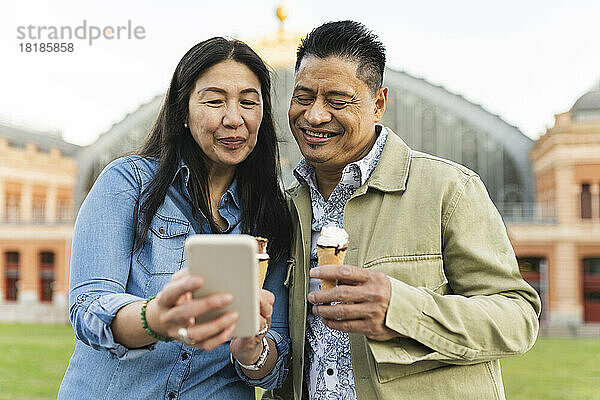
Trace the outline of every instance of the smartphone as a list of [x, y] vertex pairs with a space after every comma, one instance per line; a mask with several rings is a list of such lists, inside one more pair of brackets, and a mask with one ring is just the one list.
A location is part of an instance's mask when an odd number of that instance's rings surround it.
[[204, 282], [203, 286], [193, 293], [193, 297], [201, 297], [218, 292], [227, 292], [233, 294], [233, 301], [227, 306], [196, 317], [196, 323], [202, 323], [210, 321], [229, 311], [236, 311], [240, 314], [232, 336], [241, 337], [254, 336], [259, 330], [260, 315], [259, 311], [257, 243], [254, 237], [249, 235], [219, 234], [197, 234], [187, 238], [185, 244], [186, 265], [191, 275], [203, 277]]

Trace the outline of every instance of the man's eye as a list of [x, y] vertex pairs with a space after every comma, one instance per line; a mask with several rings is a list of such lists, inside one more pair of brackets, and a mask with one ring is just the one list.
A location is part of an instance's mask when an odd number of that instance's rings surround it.
[[329, 103], [332, 107], [336, 109], [340, 109], [346, 107], [349, 103], [345, 101], [329, 101]]
[[312, 98], [303, 96], [294, 96], [295, 101], [302, 105], [309, 105], [313, 100]]

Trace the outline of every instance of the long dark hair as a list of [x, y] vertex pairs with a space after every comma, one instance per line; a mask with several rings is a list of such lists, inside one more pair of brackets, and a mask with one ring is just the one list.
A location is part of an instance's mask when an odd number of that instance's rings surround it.
[[245, 43], [220, 37], [215, 37], [196, 44], [183, 56], [176, 68], [159, 115], [138, 155], [157, 158], [159, 162], [158, 171], [142, 194], [142, 219], [135, 218], [134, 252], [140, 249], [144, 241], [154, 216], [164, 199], [182, 159], [190, 170], [188, 189], [194, 210], [200, 210], [208, 220], [213, 234], [219, 231], [210, 211], [210, 198], [206, 157], [184, 124], [187, 120], [189, 98], [199, 76], [212, 66], [227, 60], [232, 60], [246, 65], [257, 77], [261, 84], [263, 108], [263, 116], [258, 133], [256, 146], [246, 159], [236, 167], [235, 175], [242, 205], [241, 231], [245, 233], [268, 238], [270, 242], [270, 255], [274, 262], [286, 255], [289, 249], [291, 230], [289, 215], [278, 177], [280, 176], [279, 157], [270, 96], [271, 82], [269, 70], [259, 56]]

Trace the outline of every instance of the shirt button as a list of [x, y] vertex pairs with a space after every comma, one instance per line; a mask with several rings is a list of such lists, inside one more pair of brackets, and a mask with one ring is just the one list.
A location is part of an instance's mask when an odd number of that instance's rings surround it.
[[188, 353], [186, 352], [184, 352], [181, 357], [183, 361], [187, 360], [188, 356]]
[[225, 204], [226, 203], [228, 202], [228, 198], [226, 197], [224, 200]]
[[160, 227], [159, 230], [160, 233], [163, 234], [165, 233], [165, 229], [164, 227]]
[[176, 396], [177, 395], [173, 392], [169, 392], [168, 395], [168, 396], [170, 399], [174, 399]]
[[327, 370], [327, 374], [330, 376], [331, 376], [335, 373], [334, 372], [332, 368], [328, 368]]

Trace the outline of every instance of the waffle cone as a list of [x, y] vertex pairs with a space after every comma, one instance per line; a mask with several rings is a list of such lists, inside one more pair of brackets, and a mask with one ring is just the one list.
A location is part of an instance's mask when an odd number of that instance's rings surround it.
[[266, 249], [268, 243], [268, 239], [260, 237], [255, 237], [258, 247], [257, 260], [258, 258], [258, 284], [259, 288], [263, 287], [264, 282], [267, 272], [269, 261], [269, 256]]
[[[341, 265], [343, 264], [347, 248], [340, 249], [333, 247], [327, 247], [317, 246], [318, 260], [318, 265]], [[329, 289], [337, 286], [337, 280], [321, 279], [321, 290]]]
[[258, 282], [259, 288], [262, 288], [263, 286], [267, 271], [269, 262], [269, 261], [268, 257], [267, 259], [261, 260], [258, 261]]

